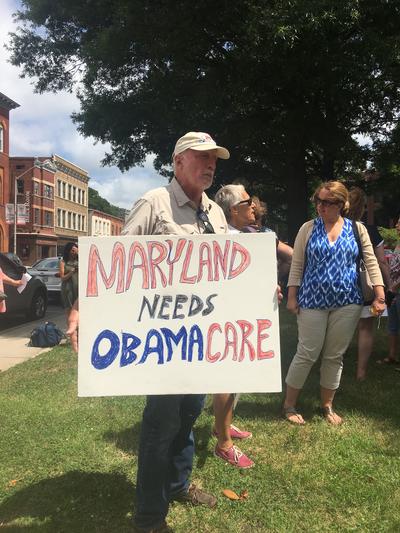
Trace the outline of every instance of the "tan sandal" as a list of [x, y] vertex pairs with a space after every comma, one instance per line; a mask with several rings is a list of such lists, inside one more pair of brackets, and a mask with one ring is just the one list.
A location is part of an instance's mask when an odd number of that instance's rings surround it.
[[[335, 412], [331, 406], [326, 406], [320, 408], [321, 415], [325, 418], [328, 423], [335, 426], [341, 425], [343, 422], [342, 418]], [[335, 419], [335, 417], [337, 417], [341, 420], [337, 422], [331, 421]], [[332, 417], [332, 418], [331, 419], [328, 417]]]
[[[297, 412], [296, 408], [292, 406], [288, 406], [290, 407], [283, 407], [282, 410], [282, 416], [289, 422], [294, 425], [305, 425], [305, 421], [302, 418], [301, 414]], [[291, 416], [292, 416], [296, 417], [296, 421], [289, 418]]]

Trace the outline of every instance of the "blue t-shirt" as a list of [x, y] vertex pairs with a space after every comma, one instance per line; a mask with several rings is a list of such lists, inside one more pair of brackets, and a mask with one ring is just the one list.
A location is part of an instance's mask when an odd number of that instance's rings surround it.
[[357, 261], [359, 253], [357, 242], [353, 233], [351, 220], [345, 218], [342, 230], [334, 244], [329, 242], [322, 218], [316, 218], [313, 229], [306, 248], [306, 263], [305, 270], [298, 294], [299, 307], [311, 309], [325, 309], [336, 308], [351, 304], [362, 304], [363, 302], [358, 282]]

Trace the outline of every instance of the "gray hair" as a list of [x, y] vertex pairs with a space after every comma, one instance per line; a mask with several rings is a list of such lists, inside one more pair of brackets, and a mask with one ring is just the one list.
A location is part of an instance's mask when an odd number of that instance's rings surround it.
[[228, 222], [230, 221], [231, 215], [230, 208], [236, 205], [243, 200], [243, 194], [246, 190], [242, 184], [230, 184], [221, 187], [217, 192], [215, 196], [215, 201], [222, 209]]

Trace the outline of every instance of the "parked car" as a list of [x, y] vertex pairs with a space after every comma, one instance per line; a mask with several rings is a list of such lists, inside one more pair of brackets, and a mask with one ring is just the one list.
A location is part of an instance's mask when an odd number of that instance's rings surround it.
[[61, 281], [59, 273], [59, 264], [62, 257], [50, 257], [48, 258], [40, 259], [32, 265], [32, 267], [28, 268], [28, 274], [35, 276], [43, 281], [47, 288], [49, 296], [58, 297], [60, 296], [61, 286]]
[[[38, 278], [32, 277], [27, 284], [24, 290], [20, 293], [17, 288], [4, 283], [4, 291], [7, 296], [6, 304], [7, 310], [5, 314], [0, 314], [0, 319], [4, 316], [23, 314], [32, 319], [40, 319], [44, 317], [47, 309], [48, 298], [47, 289], [44, 283]], [[14, 260], [9, 258], [6, 254], [0, 253], [0, 267], [6, 275], [13, 279], [21, 279], [22, 274], [26, 273], [26, 268]]]

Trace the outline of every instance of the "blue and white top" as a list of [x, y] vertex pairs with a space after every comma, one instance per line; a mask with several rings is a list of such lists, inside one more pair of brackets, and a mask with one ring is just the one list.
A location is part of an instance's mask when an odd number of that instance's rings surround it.
[[314, 309], [325, 309], [336, 308], [351, 304], [357, 304], [362, 305], [363, 300], [358, 282], [357, 261], [359, 254], [358, 246], [352, 228], [352, 222], [344, 217], [344, 224], [340, 234], [334, 243], [330, 243], [322, 220], [319, 216], [315, 220], [313, 229], [306, 248], [306, 263], [305, 270], [298, 294], [298, 303], [301, 308]]

